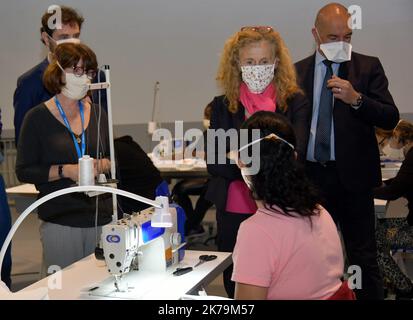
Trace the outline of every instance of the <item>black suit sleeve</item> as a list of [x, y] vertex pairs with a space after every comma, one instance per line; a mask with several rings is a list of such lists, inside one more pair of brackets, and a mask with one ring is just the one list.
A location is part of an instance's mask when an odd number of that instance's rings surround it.
[[38, 184], [47, 183], [49, 179], [49, 174], [50, 166], [42, 163], [42, 159], [39, 132], [42, 132], [37, 128], [37, 124], [42, 124], [42, 119], [38, 117], [34, 117], [34, 112], [29, 112], [24, 119], [17, 148], [16, 170], [16, 174], [19, 180], [19, 181], [27, 183]]
[[388, 89], [388, 80], [386, 76], [382, 65], [379, 59], [375, 58], [371, 68], [371, 76], [369, 80], [367, 93], [363, 95], [363, 104], [356, 112], [358, 116], [371, 125], [384, 129], [389, 130], [393, 129], [397, 124], [399, 120], [399, 112]]
[[375, 189], [374, 194], [375, 198], [386, 200], [395, 200], [405, 195], [409, 191], [413, 189], [413, 152], [409, 152], [400, 169], [396, 177], [392, 179], [389, 183], [384, 186]]
[[[229, 159], [227, 158], [225, 154], [219, 153], [220, 151], [218, 147], [218, 139], [213, 136], [212, 131], [224, 128], [221, 122], [222, 117], [221, 114], [220, 105], [215, 100], [211, 102], [212, 110], [210, 123], [210, 127], [208, 131], [206, 140], [205, 149], [207, 161], [207, 169], [209, 173], [213, 176], [218, 176], [226, 179], [231, 181], [242, 178], [239, 169], [236, 164], [231, 164]], [[226, 150], [224, 151], [229, 151], [229, 141], [226, 141]], [[224, 160], [224, 163], [219, 164], [219, 159]]]
[[14, 93], [13, 101], [14, 111], [14, 119], [15, 135], [16, 145], [18, 142], [19, 136], [21, 131], [24, 117], [31, 108], [35, 106], [34, 98], [33, 94], [34, 94], [35, 89], [33, 88], [35, 85], [24, 79], [19, 78], [17, 82], [17, 87]]
[[298, 159], [301, 161], [305, 161], [307, 149], [309, 130], [310, 132], [310, 124], [311, 110], [310, 105], [307, 98], [303, 94], [299, 93], [292, 97], [288, 104], [289, 112], [287, 112], [289, 118], [291, 122], [295, 132], [297, 145], [296, 147], [298, 155]]

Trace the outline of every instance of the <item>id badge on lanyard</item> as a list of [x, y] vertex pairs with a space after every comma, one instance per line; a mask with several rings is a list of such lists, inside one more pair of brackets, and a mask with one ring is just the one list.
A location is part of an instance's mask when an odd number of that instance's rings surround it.
[[86, 145], [85, 139], [84, 120], [84, 109], [82, 101], [78, 101], [80, 115], [81, 117], [82, 130], [81, 139], [81, 149], [79, 146], [77, 139], [70, 126], [69, 122], [63, 109], [60, 103], [57, 98], [56, 96], [55, 98], [55, 102], [61, 116], [63, 120], [65, 125], [71, 134], [76, 150], [79, 159], [83, 157], [85, 155]]

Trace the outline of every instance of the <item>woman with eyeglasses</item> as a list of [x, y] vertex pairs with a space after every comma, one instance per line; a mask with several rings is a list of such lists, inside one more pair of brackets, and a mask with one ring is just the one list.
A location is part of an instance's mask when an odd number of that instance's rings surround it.
[[[95, 159], [94, 172], [95, 177], [99, 173], [106, 173], [110, 170], [107, 117], [105, 112], [89, 102], [87, 98], [90, 83], [96, 74], [98, 64], [95, 53], [84, 44], [64, 43], [56, 48], [53, 59], [45, 71], [43, 79], [45, 87], [54, 95], [51, 99], [30, 110], [25, 117], [18, 145], [16, 165], [16, 173], [20, 181], [35, 184], [40, 197], [62, 189], [74, 186], [78, 180], [78, 160], [87, 154]], [[43, 274], [51, 265], [63, 268], [94, 252], [101, 228], [95, 229], [95, 221], [99, 227], [111, 221], [112, 209], [111, 196], [91, 197], [81, 193], [75, 193], [55, 198], [38, 207], [38, 214], [41, 221], [40, 231], [43, 250]], [[95, 215], [98, 211], [97, 221]]]
[[404, 249], [413, 249], [413, 124], [405, 120], [400, 120], [393, 133], [389, 143], [391, 148], [402, 152], [405, 158], [396, 177], [385, 181], [383, 185], [374, 190], [374, 194], [375, 198], [392, 201], [404, 196], [408, 201], [408, 214], [406, 218], [386, 218], [377, 220], [376, 232], [378, 255], [378, 263], [384, 277], [394, 288], [396, 295], [396, 299], [405, 300], [413, 300], [413, 284], [411, 279], [403, 273], [392, 257], [391, 252], [391, 248]]
[[378, 144], [381, 159], [385, 161], [388, 160], [402, 160], [404, 157], [403, 153], [399, 150], [391, 147], [390, 144], [391, 139], [393, 134], [393, 130], [386, 130], [376, 127], [375, 130], [376, 139]]
[[245, 165], [240, 151], [239, 165], [243, 176], [252, 193], [257, 205], [257, 211], [252, 217], [242, 223], [239, 229], [233, 256], [234, 269], [231, 279], [236, 282], [235, 299], [303, 300], [354, 299], [354, 294], [343, 280], [344, 260], [340, 239], [334, 222], [329, 214], [319, 203], [318, 195], [297, 163], [296, 140], [293, 128], [282, 115], [264, 111], [255, 113], [241, 126], [250, 132], [255, 129], [260, 131], [260, 139], [249, 139], [249, 144], [242, 148], [254, 153], [254, 147], [259, 147], [254, 159], [259, 163], [258, 171], [252, 172], [250, 165]]
[[[292, 124], [297, 136], [297, 149], [300, 161], [305, 159], [308, 137], [308, 119], [311, 112], [309, 104], [299, 88], [296, 79], [296, 74], [287, 48], [279, 33], [270, 27], [244, 27], [228, 39], [225, 45], [220, 62], [217, 78], [218, 83], [223, 91], [223, 95], [214, 98], [211, 103], [212, 109], [210, 128], [214, 130], [222, 129], [227, 132], [232, 129], [239, 130], [242, 123], [257, 111], [267, 111], [285, 115]], [[219, 153], [218, 143], [223, 143], [224, 139], [220, 141], [214, 140], [210, 137], [207, 141], [207, 153], [215, 143], [215, 154], [208, 154], [208, 161], [207, 168], [212, 177], [208, 189], [206, 198], [215, 204], [217, 211], [217, 244], [219, 250], [231, 252], [234, 247], [237, 233], [240, 223], [256, 212], [256, 206], [247, 187], [243, 181], [238, 167], [228, 159], [223, 163], [218, 163], [218, 159], [226, 156]], [[232, 266], [224, 271], [224, 284], [229, 297], [233, 297], [235, 285], [231, 280]], [[223, 152], [231, 151], [228, 142]]]

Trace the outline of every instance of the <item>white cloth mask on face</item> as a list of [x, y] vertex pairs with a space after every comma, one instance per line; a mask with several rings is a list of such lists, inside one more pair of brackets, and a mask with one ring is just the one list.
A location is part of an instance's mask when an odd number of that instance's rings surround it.
[[48, 37], [54, 42], [55, 42], [56, 46], [57, 46], [64, 43], [69, 43], [80, 44], [81, 42], [79, 38], [70, 38], [57, 40], [53, 39], [50, 35], [47, 34]]
[[66, 77], [66, 83], [65, 87], [62, 88], [62, 94], [71, 99], [78, 100], [84, 98], [89, 90], [89, 84], [92, 82], [88, 79], [86, 74], [79, 77], [71, 73], [65, 73]]
[[67, 39], [57, 40], [56, 43], [57, 46], [64, 43], [70, 43], [79, 44], [81, 43], [80, 39], [76, 38], [69, 38]]
[[241, 66], [242, 75], [242, 79], [252, 93], [256, 94], [260, 94], [266, 89], [273, 79], [274, 77], [275, 63], [270, 65], [269, 65]]
[[85, 97], [89, 89], [89, 84], [92, 82], [88, 78], [86, 74], [79, 77], [72, 73], [68, 73], [64, 71], [59, 62], [57, 62], [58, 65], [65, 74], [65, 80], [66, 84], [62, 89], [62, 94], [71, 99], [76, 100], [80, 100]]
[[348, 61], [352, 60], [351, 59], [352, 50], [352, 46], [350, 43], [343, 41], [334, 42], [328, 43], [321, 43], [321, 39], [319, 35], [317, 28], [316, 30], [320, 43], [320, 49], [323, 53], [325, 55], [326, 59], [335, 63], [340, 63]]
[[382, 150], [383, 153], [386, 158], [394, 160], [404, 160], [404, 157], [403, 148], [399, 149], [393, 148], [388, 144], [386, 144], [386, 145]]

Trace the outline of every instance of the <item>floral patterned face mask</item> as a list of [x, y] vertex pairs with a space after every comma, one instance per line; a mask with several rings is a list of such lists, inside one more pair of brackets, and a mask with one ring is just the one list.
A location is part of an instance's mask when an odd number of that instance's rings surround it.
[[242, 76], [243, 81], [248, 87], [251, 92], [255, 94], [259, 94], [263, 92], [268, 86], [274, 78], [275, 62], [274, 64], [264, 65], [257, 65], [251, 66], [249, 65], [245, 66], [241, 66]]

